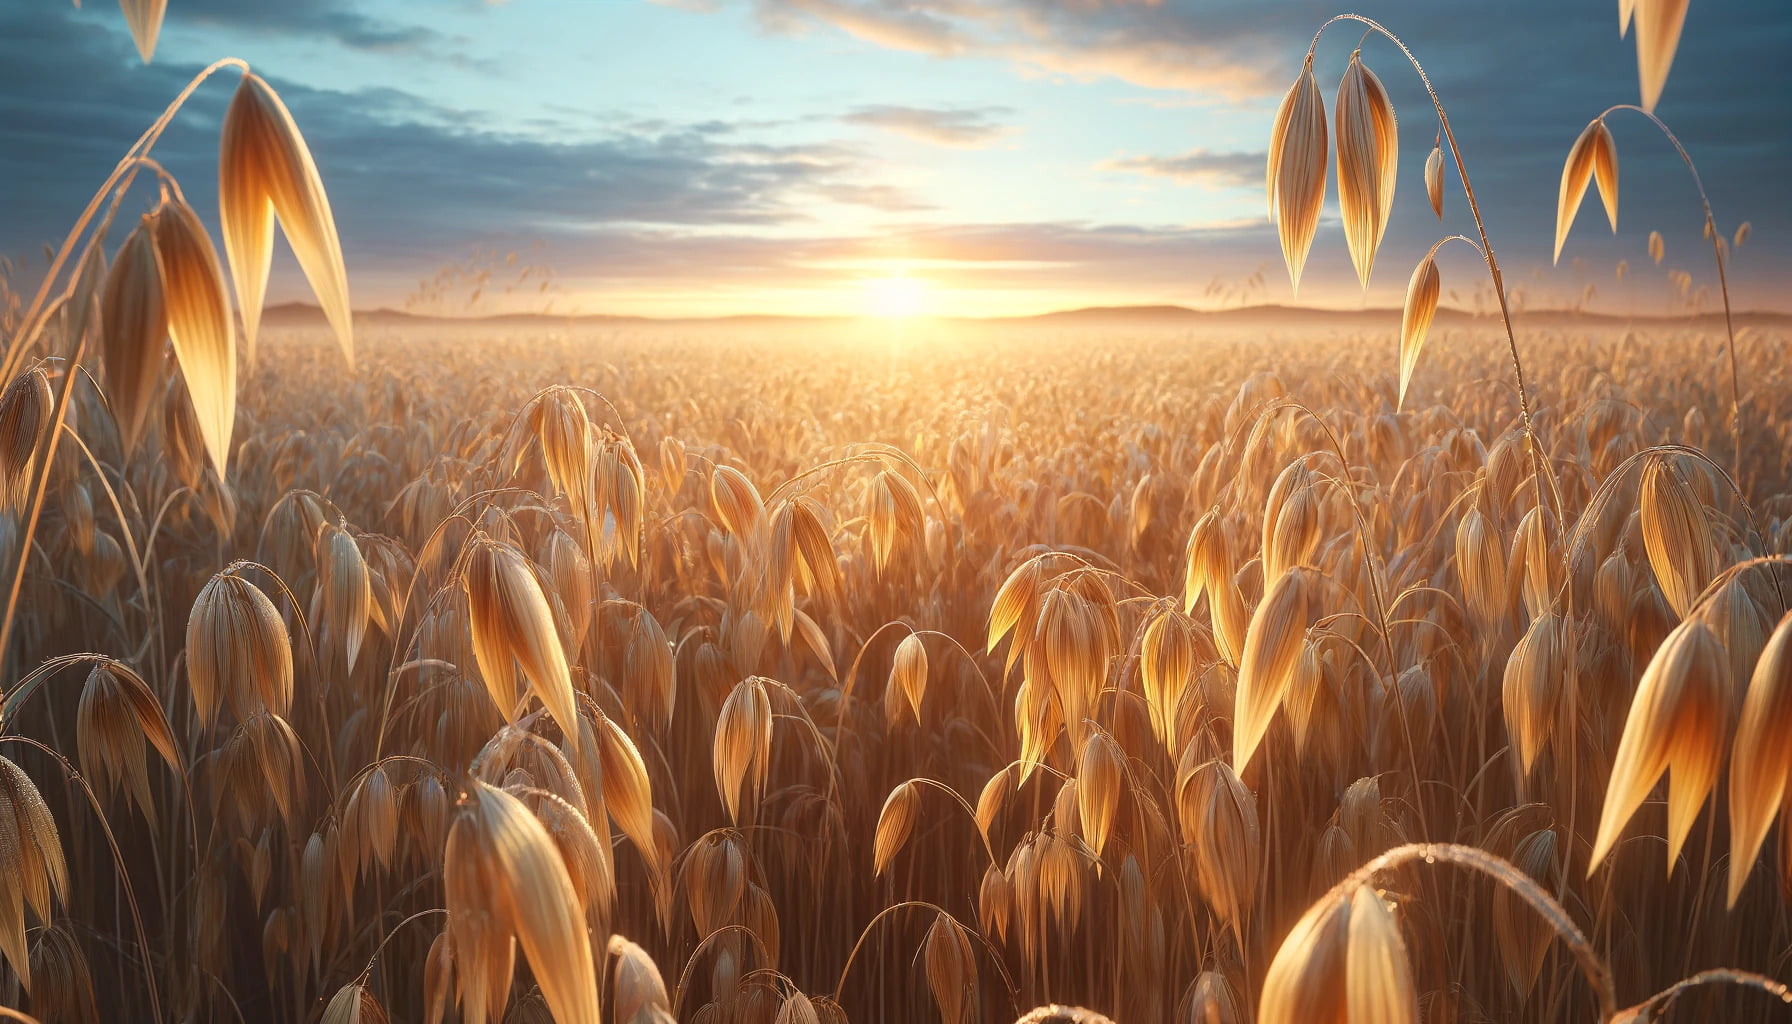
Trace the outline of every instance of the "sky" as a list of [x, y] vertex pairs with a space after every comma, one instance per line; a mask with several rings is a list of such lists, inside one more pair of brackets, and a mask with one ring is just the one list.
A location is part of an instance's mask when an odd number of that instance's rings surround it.
[[[461, 315], [526, 310], [659, 316], [753, 313], [1021, 315], [1088, 305], [1290, 303], [1344, 307], [1399, 305], [1412, 267], [1438, 237], [1475, 231], [1452, 167], [1441, 224], [1424, 198], [1422, 167], [1439, 128], [1417, 73], [1385, 38], [1363, 42], [1363, 60], [1385, 83], [1400, 120], [1400, 169], [1392, 220], [1367, 292], [1356, 282], [1336, 216], [1335, 185], [1298, 296], [1292, 291], [1263, 197], [1264, 154], [1275, 110], [1332, 5], [1313, 0], [171, 0], [153, 64], [137, 57], [118, 7], [103, 0], [0, 2], [0, 253], [39, 267], [119, 156], [199, 68], [224, 55], [244, 58], [283, 96], [313, 151], [340, 227], [354, 305]], [[1615, 237], [1591, 195], [1556, 268], [1550, 262], [1561, 161], [1587, 121], [1611, 104], [1637, 102], [1634, 40], [1619, 37], [1615, 0], [1366, 0], [1355, 8], [1398, 33], [1429, 72], [1457, 134], [1495, 252], [1526, 307], [1588, 306], [1620, 315], [1681, 309], [1668, 272], [1682, 269], [1716, 301], [1715, 269], [1693, 180], [1656, 128], [1634, 112], [1611, 117], [1620, 157], [1620, 221]], [[1730, 287], [1738, 309], [1792, 309], [1792, 196], [1783, 183], [1791, 171], [1792, 13], [1783, 0], [1694, 0], [1658, 113], [1692, 153], [1725, 235], [1747, 220], [1751, 237], [1734, 252]], [[156, 151], [201, 215], [215, 226], [217, 129], [236, 75], [229, 72], [198, 90]], [[1470, 306], [1487, 275], [1469, 248], [1450, 246], [1440, 259], [1447, 303]], [[1321, 37], [1315, 67], [1328, 108], [1361, 28], [1337, 23]], [[269, 299], [305, 298], [303, 278], [281, 250]], [[1654, 267], [1645, 240], [1652, 229], [1664, 235], [1666, 259]]]

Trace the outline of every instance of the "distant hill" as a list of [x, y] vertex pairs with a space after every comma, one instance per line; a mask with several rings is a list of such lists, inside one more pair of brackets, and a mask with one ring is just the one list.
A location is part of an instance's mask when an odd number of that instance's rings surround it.
[[[1402, 310], [1391, 307], [1348, 309], [1264, 304], [1225, 309], [1203, 310], [1176, 305], [1094, 306], [1020, 316], [994, 317], [939, 317], [936, 321], [994, 325], [1214, 325], [1268, 323], [1337, 326], [1342, 323], [1358, 323], [1379, 328], [1398, 323]], [[769, 314], [744, 314], [710, 317], [670, 318], [604, 314], [511, 313], [479, 316], [438, 316], [381, 308], [355, 311], [355, 320], [363, 325], [396, 327], [427, 324], [483, 325], [520, 327], [619, 326], [669, 324], [708, 324], [773, 325], [783, 323], [816, 325], [858, 319]], [[1523, 323], [1620, 326], [1627, 323], [1662, 325], [1722, 325], [1722, 310], [1695, 315], [1622, 316], [1604, 313], [1546, 309], [1524, 311], [1518, 315]], [[261, 317], [264, 324], [286, 326], [321, 326], [326, 322], [319, 307], [308, 303], [293, 302], [268, 306]], [[1792, 327], [1792, 312], [1746, 311], [1735, 314], [1737, 326]], [[1438, 324], [1497, 323], [1497, 317], [1442, 306], [1436, 315]]]

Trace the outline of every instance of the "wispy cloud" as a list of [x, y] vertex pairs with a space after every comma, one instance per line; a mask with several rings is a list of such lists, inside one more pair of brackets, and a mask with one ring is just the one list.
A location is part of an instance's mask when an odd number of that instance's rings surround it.
[[1173, 179], [1180, 182], [1202, 182], [1220, 187], [1252, 187], [1261, 185], [1267, 157], [1265, 153], [1218, 152], [1196, 149], [1183, 154], [1174, 156], [1135, 155], [1121, 157], [1101, 163], [1100, 169]]
[[888, 105], [861, 107], [840, 118], [847, 124], [877, 128], [936, 145], [963, 148], [979, 148], [990, 145], [1013, 132], [1015, 128], [994, 119], [1012, 112], [1004, 108], [941, 109]]

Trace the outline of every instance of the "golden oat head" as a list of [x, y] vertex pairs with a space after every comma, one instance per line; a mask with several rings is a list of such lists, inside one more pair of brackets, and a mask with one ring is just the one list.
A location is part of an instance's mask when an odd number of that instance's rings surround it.
[[1435, 145], [1427, 159], [1424, 168], [1424, 182], [1428, 200], [1439, 220], [1443, 218], [1444, 189], [1443, 184], [1444, 162], [1441, 146]]
[[1559, 189], [1554, 258], [1557, 263], [1569, 230], [1590, 183], [1596, 182], [1614, 234], [1617, 226], [1618, 198], [1618, 168], [1615, 142], [1602, 116], [1590, 122], [1573, 144], [1565, 161]]
[[1380, 79], [1361, 62], [1360, 51], [1353, 53], [1338, 90], [1335, 107], [1339, 205], [1349, 251], [1363, 288], [1367, 289], [1375, 255], [1388, 225], [1397, 176], [1398, 132], [1393, 108]]
[[1267, 159], [1266, 186], [1270, 217], [1277, 222], [1283, 254], [1295, 292], [1316, 231], [1324, 200], [1328, 161], [1326, 115], [1309, 56], [1301, 74], [1282, 101], [1273, 124]]
[[[561, 1024], [596, 1024], [600, 1021], [594, 963], [577, 895], [558, 847], [538, 818], [515, 796], [477, 780], [471, 780], [450, 834], [443, 870], [446, 904], [457, 953], [457, 975], [462, 981], [463, 1007], [469, 994], [464, 978], [478, 974], [484, 965], [462, 959], [495, 944], [508, 946], [512, 938], [520, 945], [550, 1010]], [[503, 1007], [501, 990], [488, 1006]], [[507, 969], [502, 988], [510, 986]], [[474, 941], [461, 941], [470, 932]]]
[[125, 18], [134, 43], [144, 63], [150, 63], [156, 47], [160, 29], [166, 13], [167, 0], [119, 0], [121, 10]]
[[1725, 746], [1731, 713], [1723, 647], [1707, 625], [1694, 617], [1676, 626], [1649, 661], [1635, 692], [1613, 764], [1588, 871], [1590, 877], [1618, 839], [1619, 833], [1665, 772], [1671, 772], [1668, 798], [1667, 865], [1671, 872], [1700, 809], [1716, 781]]
[[1400, 347], [1400, 370], [1397, 408], [1403, 409], [1410, 382], [1438, 307], [1441, 291], [1441, 279], [1435, 262], [1434, 251], [1419, 262], [1410, 278], [1403, 307]]
[[1311, 595], [1315, 579], [1314, 570], [1295, 566], [1276, 579], [1253, 614], [1244, 641], [1237, 682], [1234, 727], [1234, 770], [1241, 772], [1248, 767], [1286, 693], [1311, 621]]
[[889, 793], [879, 815], [874, 834], [873, 859], [873, 874], [881, 877], [911, 834], [919, 812], [920, 798], [918, 786], [911, 780], [902, 782]]
[[536, 575], [520, 550], [482, 535], [472, 540], [462, 583], [467, 597], [468, 625], [479, 672], [498, 711], [509, 718], [515, 714], [514, 683], [516, 667], [520, 666], [529, 687], [569, 738], [577, 734], [577, 711], [570, 675], [555, 619]]
[[235, 324], [230, 311], [223, 271], [210, 239], [196, 213], [177, 198], [163, 203], [149, 218], [166, 320], [166, 331], [190, 399], [203, 444], [220, 479], [226, 475], [235, 415], [237, 378]]
[[1792, 778], [1792, 613], [1781, 618], [1762, 651], [1749, 682], [1731, 754], [1728, 803], [1730, 814], [1730, 858], [1727, 903], [1734, 908], [1774, 819], [1782, 809]]
[[1405, 945], [1386, 901], [1371, 887], [1360, 884], [1348, 893], [1331, 892], [1311, 907], [1282, 941], [1265, 975], [1257, 1020], [1262, 1024], [1415, 1024], [1419, 1020], [1417, 998]]
[[1662, 91], [1674, 58], [1687, 10], [1689, 0], [1619, 0], [1621, 37], [1634, 18], [1641, 107], [1652, 113]]
[[284, 103], [265, 80], [246, 71], [226, 111], [220, 139], [219, 192], [222, 231], [243, 322], [247, 357], [252, 365], [272, 254], [274, 224], [277, 219], [351, 367], [354, 363], [352, 315], [342, 252], [329, 201], [309, 149]]

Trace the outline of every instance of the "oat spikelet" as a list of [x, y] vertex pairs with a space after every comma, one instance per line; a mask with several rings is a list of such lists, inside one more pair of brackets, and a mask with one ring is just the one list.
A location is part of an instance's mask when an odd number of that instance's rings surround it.
[[1153, 732], [1168, 749], [1174, 747], [1177, 711], [1192, 674], [1194, 663], [1194, 645], [1187, 626], [1166, 610], [1158, 610], [1149, 620], [1141, 640], [1140, 675]]
[[763, 792], [770, 759], [773, 721], [768, 693], [760, 677], [750, 677], [733, 687], [717, 718], [712, 756], [712, 767], [718, 791], [732, 822], [740, 823], [743, 806], [750, 812], [756, 808]]
[[1651, 113], [1657, 104], [1673, 61], [1683, 26], [1689, 0], [1628, 0], [1628, 6], [1634, 10], [1638, 69], [1641, 99], [1640, 105]]
[[157, 44], [159, 33], [167, 9], [167, 0], [119, 0], [121, 10], [140, 56], [145, 64], [151, 63]]
[[41, 923], [52, 920], [52, 901], [65, 901], [69, 878], [55, 820], [36, 786], [23, 770], [6, 757], [0, 757], [0, 957], [14, 969], [23, 988], [30, 989], [32, 974], [25, 934], [27, 907]]
[[47, 376], [40, 367], [18, 375], [0, 396], [0, 508], [16, 512], [24, 503], [37, 452], [53, 413], [53, 400]]
[[1266, 183], [1270, 217], [1277, 221], [1282, 249], [1293, 287], [1297, 294], [1300, 277], [1317, 228], [1324, 199], [1328, 162], [1326, 114], [1309, 58], [1300, 76], [1283, 99], [1277, 113], [1268, 152]]
[[1701, 499], [1674, 465], [1666, 459], [1650, 459], [1643, 472], [1639, 507], [1645, 551], [1663, 593], [1676, 614], [1685, 617], [1696, 599], [1715, 574], [1717, 557], [1712, 527]]
[[963, 927], [948, 914], [940, 912], [930, 927], [923, 945], [923, 957], [928, 984], [940, 1013], [943, 1024], [964, 1024], [976, 1018], [976, 997], [977, 975], [974, 953]]
[[133, 452], [141, 436], [145, 416], [161, 378], [168, 327], [167, 313], [154, 245], [154, 223], [148, 215], [126, 239], [106, 277], [100, 301], [101, 361], [104, 367], [107, 395], [127, 456]]
[[887, 685], [898, 690], [904, 697], [918, 724], [921, 720], [921, 710], [928, 680], [928, 660], [924, 644], [916, 633], [909, 633], [899, 644], [895, 652]]
[[614, 935], [609, 939], [608, 952], [615, 957], [613, 1006], [614, 1020], [620, 1024], [659, 1024], [672, 1021], [671, 1004], [661, 973], [653, 960], [640, 946], [619, 935]]
[[887, 570], [900, 542], [912, 546], [919, 541], [924, 530], [925, 517], [921, 500], [913, 485], [904, 476], [882, 469], [872, 481], [869, 520], [874, 562], [880, 575]]
[[900, 784], [890, 792], [880, 812], [874, 835], [874, 874], [881, 876], [909, 838], [919, 811], [920, 799], [918, 788], [912, 780]]
[[1339, 202], [1348, 248], [1361, 282], [1366, 290], [1378, 247], [1384, 235], [1391, 209], [1396, 179], [1398, 140], [1396, 120], [1388, 96], [1378, 77], [1361, 63], [1360, 52], [1354, 52], [1338, 89], [1335, 112]]
[[1731, 851], [1729, 870], [1728, 906], [1734, 907], [1754, 865], [1755, 860], [1792, 781], [1792, 613], [1780, 619], [1755, 666], [1744, 701], [1732, 753], [1729, 792]]
[[633, 741], [612, 719], [600, 713], [596, 722], [601, 774], [602, 796], [610, 815], [629, 838], [648, 867], [656, 875], [666, 868], [659, 858], [657, 844], [654, 840], [651, 784], [645, 763]]
[[1503, 678], [1502, 697], [1508, 735], [1518, 752], [1521, 773], [1528, 778], [1538, 757], [1549, 743], [1557, 720], [1559, 703], [1570, 684], [1566, 671], [1565, 646], [1568, 641], [1567, 628], [1561, 617], [1553, 612], [1546, 612], [1536, 618], [1509, 656]]
[[1256, 799], [1224, 761], [1212, 760], [1198, 766], [1178, 783], [1177, 810], [1183, 838], [1191, 854], [1196, 882], [1216, 917], [1240, 935], [1254, 899], [1263, 859]]
[[[96, 1002], [96, 992], [89, 963], [68, 923], [64, 921], [41, 931], [30, 955], [30, 1007], [44, 1019], [62, 1024], [98, 1024], [101, 1020]], [[17, 1019], [29, 1021], [34, 1019], [20, 1015]]]
[[710, 494], [712, 506], [721, 524], [735, 537], [750, 537], [756, 534], [765, 517], [763, 501], [751, 481], [738, 470], [730, 466], [718, 465], [711, 478]]
[[1118, 810], [1126, 764], [1126, 755], [1112, 736], [1098, 729], [1091, 732], [1081, 751], [1077, 771], [1077, 803], [1081, 832], [1094, 855], [1100, 858]]
[[339, 988], [325, 1008], [320, 1024], [386, 1024], [388, 1018], [381, 1005], [371, 991], [360, 980]]
[[1727, 669], [1722, 646], [1706, 624], [1691, 618], [1673, 629], [1646, 667], [1633, 698], [1613, 766], [1588, 871], [1589, 876], [1596, 870], [1624, 827], [1664, 772], [1671, 772], [1668, 802], [1667, 863], [1670, 873], [1703, 803], [1715, 782], [1725, 744], [1729, 712]]
[[177, 745], [161, 705], [145, 681], [122, 662], [110, 661], [94, 666], [85, 683], [76, 712], [76, 734], [79, 763], [101, 791], [123, 787], [154, 829], [156, 816], [145, 758], [146, 739], [174, 772], [182, 771]]
[[593, 959], [578, 899], [559, 850], [539, 820], [519, 800], [502, 790], [472, 779], [460, 814], [451, 829], [444, 875], [450, 926], [454, 928], [457, 916], [468, 915], [514, 937], [521, 946], [547, 1004], [560, 1024], [596, 1024], [600, 1021]]
[[1617, 213], [1617, 160], [1614, 141], [1602, 118], [1597, 118], [1589, 123], [1573, 144], [1565, 161], [1559, 190], [1554, 259], [1557, 263], [1569, 230], [1590, 183], [1597, 177], [1602, 198], [1615, 233]]
[[1347, 955], [1352, 898], [1329, 894], [1307, 910], [1282, 941], [1264, 977], [1257, 1018], [1258, 1024], [1370, 1024], [1350, 1021], [1347, 998]]
[[1241, 1009], [1233, 986], [1223, 973], [1210, 969], [1202, 972], [1191, 986], [1185, 998], [1184, 1005], [1177, 1019], [1182, 1024], [1244, 1024], [1246, 1018]]
[[222, 230], [244, 327], [247, 358], [253, 364], [259, 323], [272, 256], [273, 228], [276, 217], [351, 367], [354, 362], [352, 321], [343, 256], [328, 198], [309, 150], [285, 105], [263, 78], [245, 72], [227, 110], [221, 134], [219, 192]]
[[[986, 653], [992, 653], [996, 645], [1012, 631], [1022, 638], [1030, 636], [1033, 616], [1037, 613], [1038, 598], [1043, 576], [1042, 558], [1030, 558], [1016, 567], [1002, 583], [992, 603], [987, 632]], [[1017, 638], [1016, 649], [1021, 645]]]
[[[1549, 947], [1557, 935], [1535, 910], [1502, 885], [1496, 888], [1493, 898], [1493, 929], [1507, 979], [1521, 998], [1529, 995], [1543, 967]], [[1514, 865], [1544, 884], [1550, 884], [1559, 879], [1561, 872], [1556, 862], [1557, 833], [1552, 829], [1540, 829], [1521, 839], [1510, 858]]]
[[537, 579], [523, 555], [513, 547], [482, 536], [474, 539], [466, 567], [464, 585], [468, 600], [468, 619], [475, 657], [489, 693], [501, 714], [514, 715], [514, 671], [519, 664], [531, 689], [570, 738], [577, 730], [576, 705], [564, 652], [550, 607]]
[[1656, 265], [1660, 265], [1664, 257], [1665, 251], [1665, 244], [1662, 236], [1659, 231], [1652, 230], [1648, 237], [1648, 250], [1652, 260]]
[[1428, 199], [1437, 217], [1441, 220], [1443, 216], [1444, 188], [1443, 183], [1444, 161], [1441, 147], [1435, 145], [1427, 159], [1424, 169], [1424, 181]]
[[1252, 616], [1244, 642], [1236, 689], [1234, 729], [1234, 769], [1241, 772], [1248, 766], [1286, 692], [1310, 622], [1309, 604], [1312, 570], [1296, 566], [1276, 580]]
[[262, 591], [241, 577], [220, 574], [202, 589], [192, 608], [186, 634], [189, 685], [201, 725], [211, 726], [220, 705], [226, 703], [240, 720], [263, 708], [282, 715], [291, 708], [293, 688], [291, 640], [280, 614]]
[[1441, 283], [1434, 256], [1429, 254], [1416, 267], [1409, 282], [1404, 304], [1401, 329], [1400, 374], [1397, 407], [1404, 408], [1404, 400], [1415, 368], [1439, 304]]
[[223, 271], [209, 237], [195, 212], [182, 201], [165, 202], [150, 218], [169, 336], [205, 447], [219, 478], [226, 476], [235, 413], [237, 376], [235, 326], [229, 308]]
[[332, 524], [326, 524], [318, 535], [316, 558], [326, 620], [335, 636], [345, 647], [347, 669], [352, 673], [365, 636], [372, 609], [372, 593], [368, 566], [354, 538], [347, 530]]
[[1406, 948], [1388, 904], [1368, 885], [1357, 887], [1351, 898], [1347, 944], [1346, 990], [1349, 1021], [1367, 1024], [1416, 1024], [1419, 1020], [1416, 992]]

